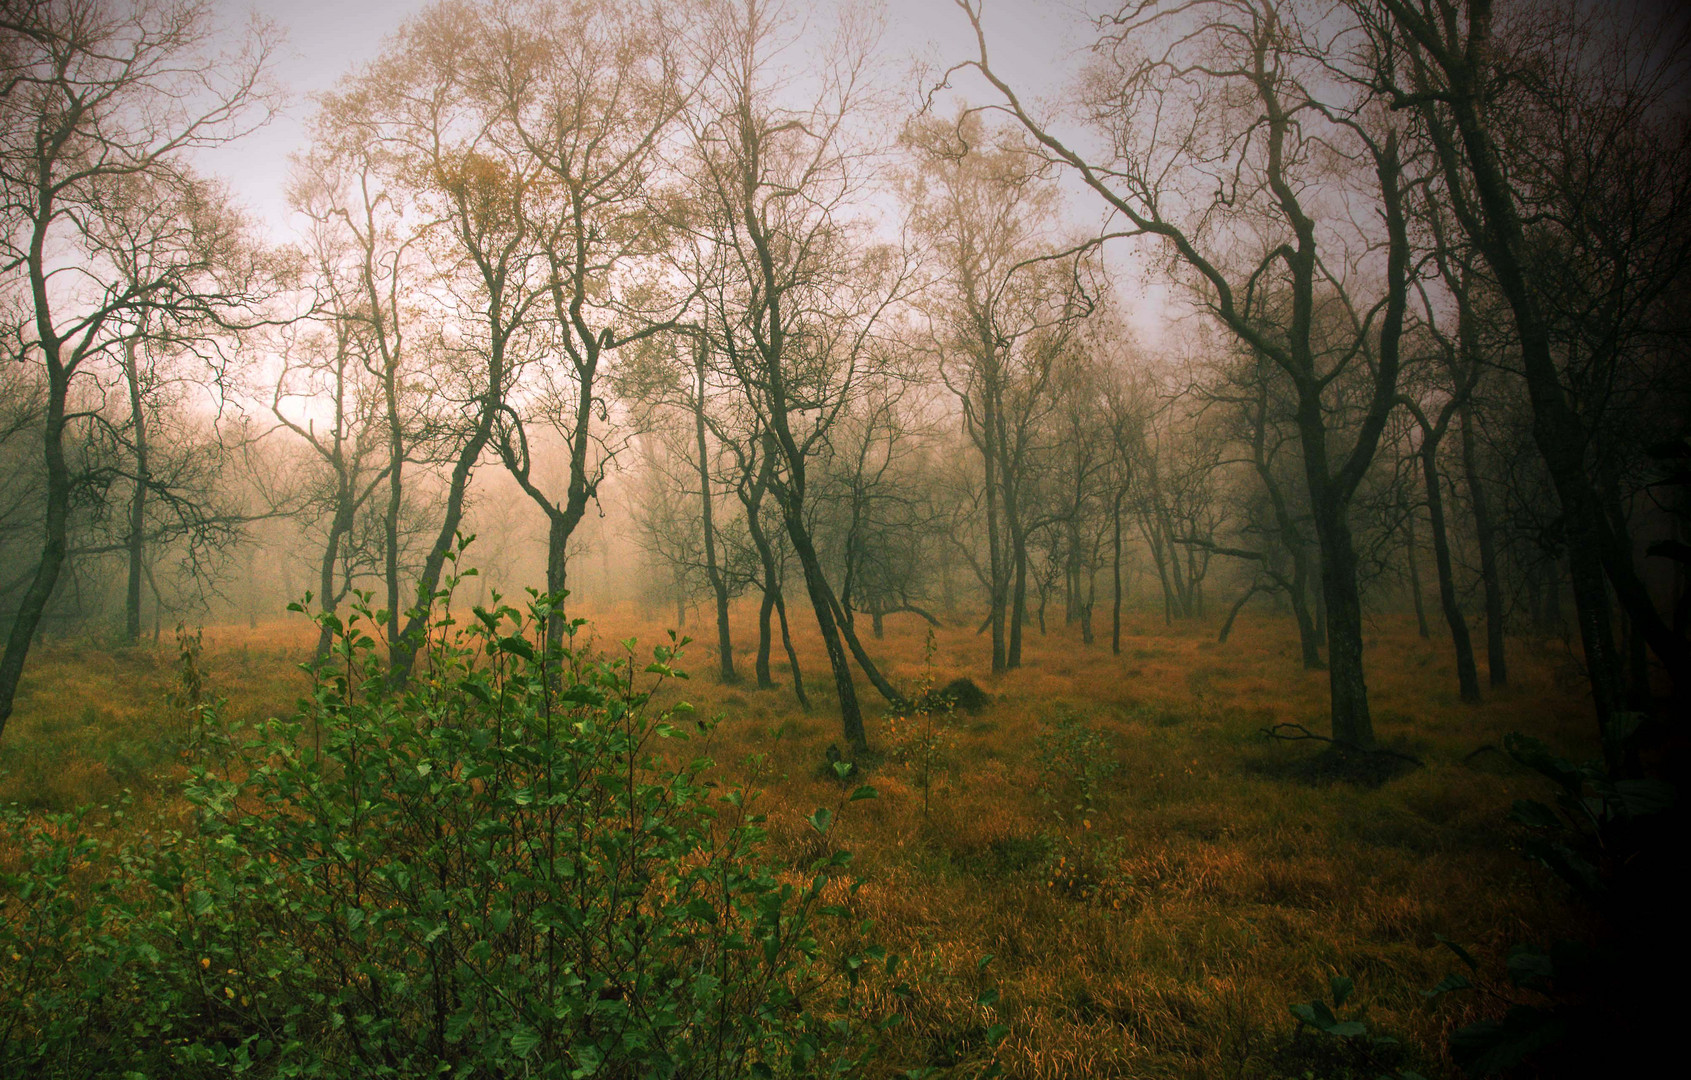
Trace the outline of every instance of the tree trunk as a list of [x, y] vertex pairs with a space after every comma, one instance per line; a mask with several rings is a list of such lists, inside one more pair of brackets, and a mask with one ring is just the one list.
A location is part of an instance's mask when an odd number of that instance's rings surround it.
[[1112, 564], [1112, 610], [1111, 645], [1112, 655], [1119, 656], [1121, 652], [1121, 615], [1123, 595], [1121, 567], [1122, 548], [1121, 525], [1121, 511], [1122, 493], [1118, 491], [1112, 505], [1112, 547], [1113, 551]]
[[857, 663], [883, 698], [891, 704], [903, 703], [904, 699], [883, 675], [862, 646], [852, 623], [846, 618], [841, 606], [824, 581], [824, 587], [839, 623], [841, 633]]
[[1464, 703], [1480, 702], [1480, 691], [1472, 644], [1465, 617], [1458, 602], [1443, 508], [1441, 479], [1437, 463], [1437, 448], [1442, 439], [1442, 430], [1435, 435], [1423, 429], [1423, 444], [1418, 455], [1421, 461], [1429, 514], [1431, 538], [1435, 556], [1441, 605], [1450, 632], [1455, 653], [1460, 697]]
[[697, 460], [701, 494], [701, 516], [707, 576], [715, 600], [720, 676], [723, 683], [731, 684], [739, 680], [734, 667], [729, 617], [729, 593], [726, 580], [717, 563], [704, 407], [705, 381], [705, 353], [702, 345], [697, 349], [695, 366], [696, 382], [694, 404]]
[[72, 481], [63, 446], [68, 378], [59, 358], [59, 343], [43, 334], [40, 346], [45, 354], [50, 378], [44, 426], [43, 447], [47, 487], [41, 553], [33, 576], [14, 614], [4, 653], [0, 655], [0, 737], [11, 715], [25, 660], [48, 602], [54, 590], [68, 550], [67, 531]]
[[[751, 538], [758, 553], [763, 572], [762, 598], [759, 615], [759, 637], [756, 665], [756, 675], [760, 689], [768, 689], [774, 686], [770, 671], [771, 635], [771, 613], [781, 598], [779, 579], [772, 546], [762, 525], [760, 513], [763, 493], [767, 482], [767, 466], [765, 466], [750, 492], [743, 485], [739, 492]], [[795, 665], [795, 684], [797, 681], [797, 669]], [[786, 620], [783, 613], [783, 628]]]
[[129, 510], [127, 545], [127, 575], [125, 601], [125, 642], [132, 645], [139, 643], [141, 632], [141, 603], [142, 581], [144, 575], [146, 503], [150, 482], [150, 449], [146, 419], [144, 412], [138, 366], [138, 331], [124, 343], [124, 368], [134, 429], [135, 487]]
[[386, 635], [388, 640], [390, 664], [395, 661], [402, 615], [399, 558], [399, 525], [403, 499], [403, 468], [405, 461], [404, 435], [398, 405], [398, 377], [396, 365], [391, 362], [384, 368], [384, 398], [389, 429], [388, 466], [388, 498], [383, 520], [384, 570], [387, 618]]
[[[440, 529], [424, 563], [417, 587], [417, 602], [390, 652], [390, 681], [396, 689], [402, 689], [408, 680], [417, 654], [423, 645], [433, 604], [436, 598], [446, 563], [457, 541], [470, 477], [491, 437], [496, 402], [484, 401], [478, 425], [460, 451], [450, 478], [445, 510]], [[487, 394], [493, 395], [503, 379], [497, 367]]]
[[860, 752], [867, 749], [867, 740], [848, 660], [834, 612], [834, 601], [822, 571], [819, 559], [800, 515], [801, 507], [789, 503], [782, 507], [788, 534], [805, 574], [807, 588], [820, 633], [832, 667], [841, 710], [843, 735], [853, 749]]
[[1356, 556], [1343, 504], [1316, 508], [1316, 529], [1322, 545], [1322, 594], [1326, 611], [1329, 681], [1331, 698], [1332, 736], [1336, 743], [1359, 749], [1372, 749], [1374, 740], [1363, 665], [1363, 621], [1356, 575]]
[[783, 646], [789, 662], [795, 696], [802, 709], [808, 713], [812, 707], [805, 692], [800, 665], [792, 641], [782, 592], [778, 587], [773, 595], [778, 616]]
[[[319, 610], [325, 614], [335, 614], [339, 596], [335, 582], [336, 565], [341, 555], [341, 540], [350, 532], [352, 515], [351, 498], [347, 479], [343, 476], [338, 479], [337, 505], [320, 566], [319, 587]], [[334, 631], [329, 625], [320, 626], [319, 638], [315, 650], [315, 659], [319, 663], [326, 659], [333, 642]]]
[[1232, 606], [1218, 634], [1217, 640], [1218, 644], [1225, 644], [1229, 638], [1237, 617], [1246, 604], [1260, 589], [1260, 583], [1255, 583], [1246, 590]]
[[1430, 630], [1425, 612], [1422, 586], [1418, 566], [1414, 508], [1410, 507], [1406, 517], [1406, 556], [1413, 607], [1416, 618], [1419, 637], [1425, 640], [1430, 639]]
[[[1484, 92], [1475, 80], [1490, 77], [1458, 58], [1447, 69], [1452, 84], [1448, 100], [1468, 169], [1459, 175], [1453, 146], [1442, 144], [1444, 168], [1454, 184], [1472, 184], [1484, 225], [1470, 230], [1470, 236], [1487, 262], [1513, 315], [1533, 414], [1532, 434], [1558, 494], [1563, 514], [1577, 618], [1599, 729], [1605, 732], [1620, 703], [1619, 672], [1609, 608], [1607, 575], [1628, 615], [1634, 618], [1679, 688], [1691, 663], [1685, 642], [1673, 635], [1655, 610], [1632, 565], [1630, 547], [1608, 533], [1585, 464], [1586, 433], [1583, 422], [1565, 397], [1552, 353], [1548, 328], [1539, 311], [1525, 268], [1527, 240], [1492, 133], [1481, 114]], [[1485, 56], [1490, 18], [1472, 21], [1466, 56]]]
[[1490, 685], [1495, 688], [1506, 686], [1508, 681], [1505, 641], [1504, 602], [1495, 531], [1478, 465], [1478, 455], [1471, 414], [1465, 403], [1459, 412], [1462, 456], [1480, 557], [1486, 621], [1486, 653]]
[[989, 558], [989, 621], [992, 637], [992, 671], [999, 674], [1007, 668], [1006, 629], [1005, 625], [1009, 576], [1004, 553], [1000, 523], [997, 448], [997, 413], [991, 378], [983, 380], [981, 438], [984, 470], [984, 492], [986, 503]]
[[1009, 642], [1006, 657], [1006, 670], [1020, 668], [1024, 625], [1027, 621], [1027, 562], [1026, 539], [1015, 516], [1009, 514], [1009, 500], [1007, 500], [1007, 516], [1011, 516], [1011, 534], [1014, 562], [1014, 577], [1010, 623]]
[[755, 675], [759, 689], [770, 689], [774, 687], [770, 667], [770, 661], [772, 641], [772, 616], [775, 604], [775, 593], [772, 582], [766, 578], [766, 586], [760, 601], [759, 616], [759, 636], [755, 664]]

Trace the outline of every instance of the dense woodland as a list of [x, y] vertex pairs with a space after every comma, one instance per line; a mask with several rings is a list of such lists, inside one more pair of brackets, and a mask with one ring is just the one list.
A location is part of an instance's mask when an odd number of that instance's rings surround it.
[[[167, 646], [178, 624], [269, 624], [291, 602], [313, 619], [315, 658], [355, 731], [354, 653], [370, 695], [488, 692], [440, 616], [449, 593], [485, 624], [487, 654], [540, 666], [496, 677], [495, 694], [547, 702], [566, 668], [577, 707], [604, 707], [572, 620], [627, 610], [693, 635], [692, 674], [714, 686], [787, 691], [802, 713], [828, 717], [829, 762], [920, 760], [923, 821], [937, 750], [877, 718], [932, 716], [943, 698], [909, 666], [929, 628], [979, 659], [954, 673], [990, 689], [1071, 650], [1120, 671], [1147, 632], [1226, 652], [1252, 633], [1284, 636], [1269, 682], [1318, 671], [1319, 709], [1275, 717], [1269, 734], [1322, 745], [1327, 776], [1370, 784], [1422, 763], [1426, 745], [1377, 725], [1369, 689], [1384, 626], [1406, 624], [1440, 662], [1417, 692], [1506, 711], [1508, 729], [1544, 737], [1521, 680], [1553, 654], [1575, 674], [1559, 686], [1595, 759], [1582, 774], [1538, 743], [1509, 743], [1514, 761], [1556, 779], [1590, 818], [1602, 858], [1535, 856], [1554, 871], [1604, 882], [1679, 836], [1638, 822], [1674, 804], [1691, 647], [1691, 17], [1676, 5], [1470, 0], [1208, 0], [1089, 5], [1061, 94], [1036, 97], [994, 67], [993, 4], [954, 0], [962, 51], [913, 70], [885, 39], [872, 6], [739, 1], [442, 0], [396, 29], [378, 56], [310, 105], [310, 143], [294, 159], [289, 222], [254, 221], [204, 161], [284, 108], [273, 29], [188, 0], [3, 0], [0, 11], [0, 603], [0, 742], [39, 654]], [[813, 1039], [821, 1020], [797, 1035], [752, 1034], [716, 1073], [631, 1057], [628, 1075], [773, 1075], [764, 1039]], [[522, 1026], [499, 1036], [523, 1056], [567, 1037]], [[1094, 795], [1085, 733], [1069, 728], [1071, 765]], [[1299, 1023], [1329, 1036], [1340, 1023], [1325, 1003]], [[630, 763], [637, 743], [570, 749]], [[507, 1075], [491, 1058], [454, 1075]]]

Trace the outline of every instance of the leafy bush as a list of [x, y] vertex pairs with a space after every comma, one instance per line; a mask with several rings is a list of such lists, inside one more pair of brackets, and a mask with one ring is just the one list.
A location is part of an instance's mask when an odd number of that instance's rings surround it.
[[[857, 1009], [861, 974], [895, 964], [876, 946], [833, 956], [817, 938], [820, 921], [844, 918], [846, 853], [833, 853], [803, 873], [777, 873], [756, 857], [764, 835], [750, 795], [717, 787], [703, 754], [680, 763], [689, 739], [710, 733], [681, 702], [658, 709], [652, 695], [674, 679], [684, 639], [654, 649], [652, 663], [590, 657], [573, 646], [580, 621], [569, 623], [563, 651], [543, 652], [555, 599], [534, 595], [525, 612], [497, 604], [461, 626], [443, 612], [408, 689], [394, 690], [376, 658], [367, 609], [343, 622], [325, 614], [336, 645], [296, 718], [270, 721], [200, 760], [183, 788], [193, 814], [181, 831], [154, 829], [123, 845], [91, 838], [88, 815], [45, 817], [6, 811], [0, 864], [0, 1076], [366, 1076], [703, 1077], [854, 1074], [873, 1050], [878, 1031]], [[198, 684], [191, 696], [203, 741], [226, 731]], [[822, 808], [809, 821], [825, 837], [835, 812]]]
[[1060, 706], [1054, 718], [1043, 721], [1044, 730], [1036, 739], [1036, 749], [1042, 775], [1039, 792], [1052, 805], [1059, 820], [1091, 813], [1098, 809], [1105, 795], [1104, 784], [1120, 771], [1121, 765], [1114, 752], [1114, 745], [1108, 734], [1089, 723], [1085, 717], [1065, 706]]
[[935, 690], [932, 660], [937, 648], [935, 636], [930, 627], [926, 638], [924, 672], [912, 697], [888, 712], [885, 718], [884, 738], [890, 758], [909, 768], [914, 783], [922, 795], [922, 811], [925, 819], [929, 815], [931, 794], [936, 772], [943, 767], [955, 743], [950, 723], [957, 701], [948, 690]]

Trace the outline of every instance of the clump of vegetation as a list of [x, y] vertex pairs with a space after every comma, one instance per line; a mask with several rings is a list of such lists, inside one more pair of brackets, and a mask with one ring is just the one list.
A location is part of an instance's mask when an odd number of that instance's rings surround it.
[[1040, 795], [1052, 805], [1059, 820], [1091, 814], [1097, 810], [1105, 795], [1105, 786], [1120, 770], [1121, 764], [1116, 755], [1111, 737], [1069, 706], [1059, 706], [1054, 716], [1043, 722], [1043, 730], [1036, 740], [1036, 752], [1041, 772]]
[[932, 661], [936, 648], [935, 636], [930, 628], [926, 637], [924, 670], [915, 692], [903, 708], [888, 713], [885, 722], [885, 736], [890, 757], [910, 769], [913, 781], [922, 796], [922, 811], [924, 819], [928, 816], [935, 773], [943, 767], [946, 755], [956, 742], [948, 721], [957, 705], [957, 700], [950, 692], [952, 684], [943, 690], [935, 690]]
[[[759, 860], [764, 833], [750, 793], [718, 787], [708, 756], [688, 756], [689, 740], [710, 735], [684, 702], [656, 709], [652, 693], [685, 675], [676, 667], [685, 638], [654, 649], [650, 664], [637, 664], [632, 638], [619, 658], [602, 659], [572, 647], [579, 620], [566, 625], [562, 649], [544, 648], [556, 598], [534, 595], [524, 613], [496, 601], [462, 625], [446, 614], [434, 621], [425, 660], [403, 692], [386, 677], [360, 614], [318, 616], [335, 643], [298, 715], [225, 737], [223, 753], [198, 756], [184, 782], [188, 821], [125, 840], [92, 810], [59, 815], [2, 810], [6, 850], [0, 854], [0, 1076], [667, 1076], [852, 1075], [867, 1061], [889, 1019], [869, 1023], [861, 1006], [863, 975], [896, 967], [881, 947], [826, 948], [817, 926], [846, 914], [848, 854], [832, 851], [802, 873], [779, 873]], [[202, 741], [219, 738], [193, 638], [183, 635], [184, 704], [200, 711]], [[826, 840], [838, 807], [815, 810], [809, 825]], [[874, 795], [862, 787], [839, 801]]]
[[1371, 1031], [1365, 1020], [1366, 1010], [1351, 1000], [1356, 985], [1350, 977], [1334, 975], [1329, 981], [1330, 1001], [1322, 998], [1294, 1004], [1290, 1008], [1298, 1024], [1275, 1056], [1277, 1067], [1302, 1077], [1320, 1076], [1332, 1080], [1354, 1077], [1363, 1080], [1424, 1080], [1423, 1075], [1405, 1064], [1410, 1055], [1402, 1043], [1394, 1037]]

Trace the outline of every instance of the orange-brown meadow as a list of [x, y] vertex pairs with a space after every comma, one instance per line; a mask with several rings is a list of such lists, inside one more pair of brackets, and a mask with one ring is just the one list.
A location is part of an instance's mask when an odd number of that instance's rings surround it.
[[[1418, 640], [1408, 619], [1379, 617], [1370, 636], [1370, 686], [1381, 742], [1425, 762], [1377, 787], [1326, 781], [1302, 769], [1320, 744], [1271, 742], [1262, 729], [1287, 720], [1321, 731], [1325, 674], [1302, 671], [1286, 619], [1250, 614], [1224, 646], [1209, 622], [1176, 623], [1134, 612], [1117, 658], [1104, 641], [1083, 647], [1077, 627], [1029, 633], [1024, 667], [995, 680], [985, 674], [988, 643], [969, 624], [938, 628], [928, 660], [927, 627], [912, 616], [888, 619], [886, 639], [864, 641], [901, 687], [969, 676], [992, 696], [983, 712], [932, 716], [925, 729], [883, 718], [871, 723], [872, 759], [861, 764], [881, 797], [842, 810], [833, 839], [856, 853], [854, 909], [903, 960], [914, 997], [883, 1002], [906, 1015], [887, 1060], [901, 1067], [984, 1063], [992, 1024], [1010, 1027], [996, 1055], [1008, 1076], [1302, 1076], [1319, 1044], [1293, 1041], [1290, 1004], [1322, 996], [1332, 975], [1351, 977], [1369, 1030], [1400, 1038], [1414, 1067], [1432, 1076], [1451, 1073], [1442, 1039], [1476, 1002], [1422, 998], [1454, 961], [1435, 934], [1463, 943], [1493, 967], [1512, 942], [1585, 932], [1559, 885], [1521, 860], [1505, 820], [1511, 799], [1536, 792], [1540, 781], [1492, 750], [1509, 730], [1526, 730], [1579, 757], [1591, 750], [1578, 684], [1562, 643], [1512, 641], [1516, 685], [1476, 707], [1458, 704], [1446, 642]], [[0, 799], [51, 808], [105, 800], [178, 767], [188, 722], [171, 703], [176, 651], [167, 645], [101, 653], [63, 643], [42, 649], [0, 753]], [[801, 632], [798, 643], [814, 708], [801, 712], [777, 663], [778, 690], [757, 691], [743, 654], [741, 682], [725, 686], [704, 643], [691, 644], [681, 664], [693, 677], [675, 689], [703, 714], [722, 716], [709, 747], [726, 779], [763, 789], [773, 860], [798, 866], [816, 853], [806, 814], [841, 797], [824, 752], [840, 739], [819, 641]], [[204, 669], [236, 722], [286, 712], [308, 684], [296, 665], [309, 649], [310, 628], [302, 622], [205, 629]], [[596, 648], [614, 651], [630, 636], [649, 648], [665, 627], [629, 608], [586, 612]], [[741, 608], [734, 627], [741, 649], [753, 642], [752, 610]]]

